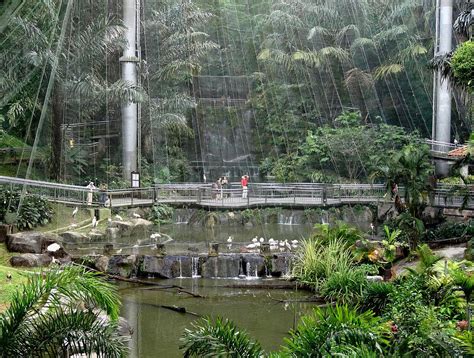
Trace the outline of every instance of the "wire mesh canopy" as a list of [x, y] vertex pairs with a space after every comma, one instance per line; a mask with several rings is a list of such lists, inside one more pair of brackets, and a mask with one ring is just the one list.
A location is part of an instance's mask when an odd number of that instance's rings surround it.
[[[127, 135], [122, 119], [123, 105], [137, 103], [138, 166], [143, 183], [183, 181], [215, 180], [224, 174], [237, 181], [245, 173], [261, 180], [331, 182], [366, 182], [374, 165], [388, 157], [391, 150], [432, 135], [433, 98], [433, 73], [427, 64], [435, 52], [436, 8], [434, 1], [344, 0], [310, 0], [133, 1], [136, 21], [135, 56], [123, 57], [127, 44], [127, 29], [122, 1], [24, 0], [19, 6], [8, 9], [8, 19], [2, 24], [0, 84], [0, 117], [3, 136], [15, 137], [18, 142], [8, 147], [24, 150], [14, 161], [17, 175], [83, 184], [93, 179], [113, 187], [129, 186], [121, 173], [123, 140]], [[453, 87], [452, 138], [462, 142], [471, 130], [471, 98]], [[124, 61], [131, 62], [138, 76], [136, 83], [124, 80], [120, 68]], [[466, 4], [455, 1], [455, 15]]]

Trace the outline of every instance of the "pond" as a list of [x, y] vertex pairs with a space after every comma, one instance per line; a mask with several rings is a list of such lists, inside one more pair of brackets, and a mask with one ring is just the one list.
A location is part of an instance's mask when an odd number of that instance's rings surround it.
[[284, 300], [292, 301], [305, 299], [310, 293], [289, 287], [285, 289], [271, 289], [287, 281], [273, 279], [269, 280], [185, 279], [159, 281], [165, 284], [176, 284], [191, 292], [205, 296], [205, 298], [196, 298], [184, 293], [179, 293], [174, 289], [165, 290], [146, 287], [129, 287], [121, 285], [122, 316], [126, 318], [134, 331], [130, 344], [132, 357], [181, 357], [183, 352], [179, 350], [179, 339], [185, 328], [191, 328], [192, 322], [200, 318], [193, 315], [180, 313], [160, 307], [161, 305], [185, 307], [187, 311], [201, 315], [215, 317], [220, 316], [230, 319], [260, 342], [266, 351], [278, 350], [283, 343], [283, 338], [288, 336], [288, 331], [294, 327], [301, 315], [309, 313], [314, 305], [306, 302], [280, 302]]

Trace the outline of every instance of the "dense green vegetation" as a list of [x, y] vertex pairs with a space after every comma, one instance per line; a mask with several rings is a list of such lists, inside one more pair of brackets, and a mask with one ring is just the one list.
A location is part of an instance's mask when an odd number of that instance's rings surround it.
[[0, 223], [13, 224], [20, 230], [25, 230], [32, 229], [38, 226], [45, 225], [51, 221], [53, 212], [47, 199], [35, 194], [22, 193], [21, 191], [11, 191], [3, 188], [0, 192], [0, 202], [4, 204], [0, 206]]
[[[18, 11], [3, 30], [10, 34], [2, 45], [0, 80], [0, 126], [12, 139], [11, 143], [33, 145], [36, 137], [34, 152], [42, 151], [33, 164], [37, 172], [54, 179], [82, 184], [93, 178], [117, 188], [128, 184], [121, 177], [120, 137], [120, 102], [130, 98], [141, 105], [141, 170], [143, 183], [195, 180], [209, 160], [224, 161], [230, 153], [250, 155], [245, 164], [259, 167], [261, 173], [283, 181], [365, 181], [372, 170], [372, 164], [386, 161], [392, 151], [431, 134], [431, 72], [426, 65], [431, 56], [434, 31], [434, 10], [432, 2], [409, 0], [395, 2], [386, 0], [340, 1], [278, 0], [174, 1], [146, 2], [143, 10], [141, 40], [140, 84], [136, 88], [120, 79], [119, 59], [124, 43], [124, 29], [121, 23], [121, 5], [111, 6], [105, 2], [74, 2], [70, 8], [63, 1], [27, 1], [36, 11]], [[469, 41], [457, 50], [452, 62], [454, 72], [469, 87]], [[464, 140], [471, 129], [466, 102], [457, 98], [459, 117], [452, 122], [456, 138]], [[225, 137], [220, 145], [233, 142], [236, 148], [225, 148], [220, 154], [208, 147], [217, 145], [216, 136]], [[253, 130], [247, 139], [241, 129], [246, 126]], [[239, 105], [222, 103], [245, 98]], [[469, 23], [463, 30], [469, 34]]]
[[115, 288], [92, 273], [86, 272], [83, 268], [67, 267], [61, 270], [53, 270], [40, 275], [34, 274], [28, 276], [28, 280], [19, 290], [14, 293], [9, 307], [0, 316], [0, 353], [1, 357], [24, 356], [53, 356], [85, 353], [89, 355], [95, 352], [101, 356], [114, 357], [120, 357], [127, 353], [123, 338], [118, 335], [117, 328], [117, 322], [120, 303]]
[[[472, 354], [473, 346], [470, 309], [474, 287], [474, 264], [468, 261], [457, 262], [441, 258], [433, 253], [427, 245], [421, 245], [412, 253], [418, 257], [418, 264], [414, 267], [407, 268], [404, 273], [389, 282], [375, 282], [367, 280], [367, 275], [391, 267], [401, 231], [392, 232], [386, 228], [386, 240], [378, 245], [364, 247], [362, 234], [346, 226], [333, 227], [320, 226], [316, 232], [299, 250], [293, 270], [294, 277], [302, 284], [310, 288], [332, 305], [327, 308], [318, 308], [311, 314], [302, 318], [298, 327], [292, 331], [279, 352], [269, 353], [262, 352], [258, 344], [228, 321], [205, 319], [184, 332], [182, 339], [185, 356], [198, 356], [205, 352], [214, 355], [230, 355], [234, 352], [248, 352], [258, 349], [259, 356], [282, 357], [300, 357], [304, 356], [321, 357], [331, 356], [360, 357], [398, 357], [402, 356], [433, 357], [460, 356]], [[367, 255], [360, 255], [361, 250], [367, 250]]]

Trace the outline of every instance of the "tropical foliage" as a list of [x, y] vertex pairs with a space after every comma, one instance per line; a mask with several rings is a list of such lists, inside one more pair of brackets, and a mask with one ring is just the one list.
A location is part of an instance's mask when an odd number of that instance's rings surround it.
[[121, 357], [127, 354], [123, 339], [117, 334], [117, 323], [119, 308], [119, 301], [115, 289], [109, 284], [100, 279], [94, 274], [75, 267], [67, 267], [62, 270], [54, 270], [37, 275], [31, 275], [21, 289], [14, 294], [9, 307], [0, 317], [0, 356], [5, 357], [50, 356], [84, 354], [90, 355], [96, 352], [99, 356], [114, 357]]
[[47, 199], [35, 194], [22, 193], [21, 191], [11, 191], [4, 188], [0, 190], [0, 212], [0, 222], [8, 224], [15, 224], [19, 230], [29, 230], [42, 225], [46, 225], [52, 218], [53, 213], [50, 205]]

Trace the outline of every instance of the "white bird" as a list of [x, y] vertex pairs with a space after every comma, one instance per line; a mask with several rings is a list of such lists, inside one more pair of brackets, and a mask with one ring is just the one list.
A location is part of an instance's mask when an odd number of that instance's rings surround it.
[[116, 251], [117, 255], [118, 254], [122, 253], [123, 248], [122, 250], [122, 248]]
[[274, 244], [275, 242], [276, 241], [272, 238], [270, 238], [268, 242], [271, 244]]
[[232, 243], [232, 241], [233, 241], [231, 236], [229, 236], [229, 238], [227, 240], [228, 243]]
[[123, 218], [119, 215], [115, 215], [115, 217], [114, 218], [120, 221], [123, 221]]
[[250, 244], [245, 247], [249, 249], [254, 249], [256, 247], [255, 244]]
[[293, 240], [290, 242], [294, 245], [297, 245], [299, 243], [298, 240]]
[[229, 238], [227, 240], [228, 245], [227, 246], [228, 250], [231, 250], [232, 246], [232, 238], [230, 235]]
[[92, 227], [95, 228], [97, 227], [98, 222], [96, 216], [93, 216], [92, 221]]
[[252, 239], [253, 244], [254, 243], [257, 243], [258, 241], [258, 240], [256, 237]]
[[59, 250], [60, 249], [60, 245], [56, 243], [52, 243], [54, 244], [50, 244], [47, 248], [47, 251], [50, 252], [55, 252]]
[[112, 219], [110, 218], [108, 218], [108, 223], [111, 223], [112, 221]]
[[290, 244], [285, 240], [285, 245], [288, 250], [292, 250], [290, 249], [292, 248]]
[[259, 240], [261, 244], [262, 243], [265, 241], [263, 237], [262, 236]]
[[280, 247], [284, 247], [285, 245], [286, 244], [282, 241], [280, 241], [279, 244]]
[[79, 207], [75, 207], [75, 208], [72, 213], [72, 216], [74, 219], [77, 214], [79, 209], [77, 208]]
[[138, 214], [137, 213], [133, 213], [133, 217], [136, 218], [140, 218], [142, 217]]
[[153, 239], [161, 238], [161, 235], [158, 233], [154, 233], [150, 235], [150, 238]]

